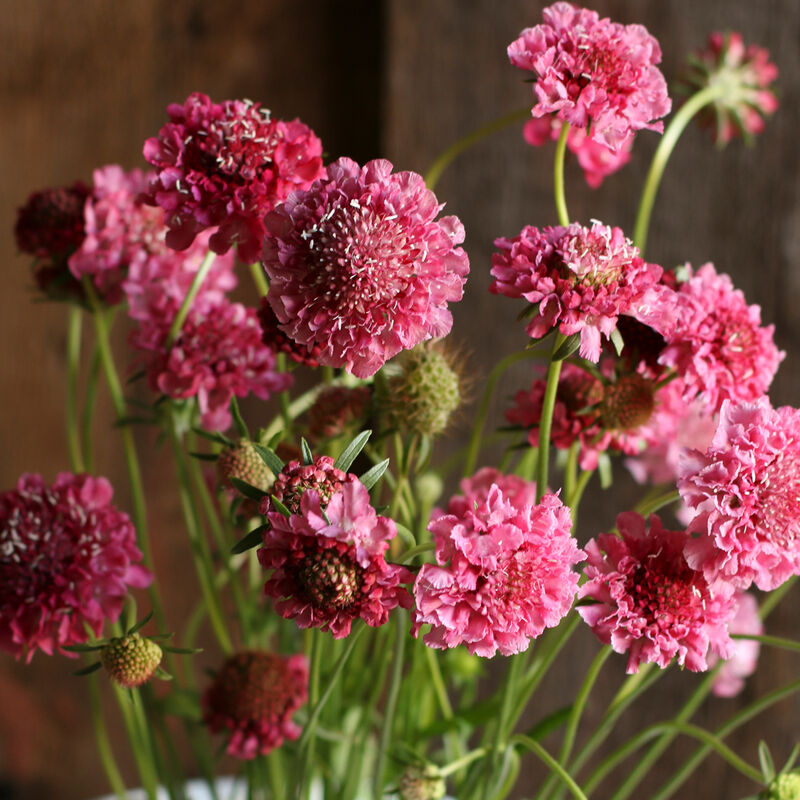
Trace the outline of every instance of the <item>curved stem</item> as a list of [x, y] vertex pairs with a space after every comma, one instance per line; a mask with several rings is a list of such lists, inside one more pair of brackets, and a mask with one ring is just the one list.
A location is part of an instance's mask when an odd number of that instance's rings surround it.
[[557, 761], [537, 742], [529, 737], [520, 734], [512, 737], [510, 744], [520, 744], [538, 756], [563, 783], [577, 800], [588, 800], [587, 796], [578, 785], [564, 769], [562, 765]]
[[82, 309], [77, 306], [70, 306], [69, 313], [67, 339], [67, 389], [65, 406], [66, 414], [66, 430], [71, 464], [74, 472], [84, 472], [85, 467], [79, 434], [77, 406], [78, 402], [78, 386], [80, 363], [82, 325]]
[[209, 272], [215, 259], [216, 255], [213, 251], [209, 251], [205, 256], [193, 279], [192, 283], [170, 327], [165, 346], [168, 352], [178, 336], [194, 301], [201, 288], [203, 283]]
[[733, 634], [732, 632], [731, 637], [733, 639], [754, 641], [762, 644], [800, 653], [800, 642], [794, 640], [768, 635], [740, 634]]
[[100, 759], [112, 790], [119, 800], [127, 800], [126, 787], [114, 757], [108, 738], [108, 734], [102, 711], [97, 678], [96, 674], [88, 675], [91, 716], [95, 733], [96, 742]]
[[567, 140], [570, 128], [569, 124], [563, 122], [556, 148], [554, 164], [554, 189], [555, 201], [559, 224], [566, 227], [570, 224], [570, 220], [566, 202], [564, 180], [564, 169]]
[[[538, 503], [547, 490], [548, 477], [550, 436], [558, 385], [562, 366], [562, 360], [551, 360], [547, 374], [546, 385], [539, 426], [537, 471], [536, 476], [537, 485], [536, 489], [537, 501]], [[553, 346], [553, 354], [557, 351], [565, 337], [561, 333], [556, 333]]]
[[680, 493], [676, 490], [672, 490], [636, 505], [636, 511], [645, 518], [664, 507], [680, 500], [681, 498]]
[[726, 90], [722, 84], [705, 88], [688, 99], [672, 118], [665, 131], [656, 150], [646, 178], [640, 201], [634, 229], [634, 245], [639, 248], [640, 255], [643, 255], [646, 245], [650, 219], [656, 195], [667, 163], [679, 138], [692, 118], [705, 106], [712, 102]]
[[425, 183], [430, 190], [434, 189], [441, 175], [450, 163], [460, 154], [481, 140], [509, 126], [529, 119], [531, 115], [530, 106], [506, 115], [479, 127], [457, 141], [440, 154], [424, 174]]

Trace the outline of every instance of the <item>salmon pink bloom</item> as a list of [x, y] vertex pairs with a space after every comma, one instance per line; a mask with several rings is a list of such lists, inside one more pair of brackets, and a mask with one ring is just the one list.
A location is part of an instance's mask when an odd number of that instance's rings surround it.
[[548, 494], [537, 504], [516, 486], [510, 485], [513, 503], [495, 483], [487, 489], [481, 485], [486, 475], [479, 475], [475, 492], [467, 484], [464, 497], [452, 502], [453, 513], [435, 515], [429, 525], [436, 547], [436, 564], [423, 564], [414, 583], [413, 635], [418, 636], [423, 625], [432, 625], [422, 639], [430, 648], [449, 649], [464, 643], [470, 653], [486, 657], [515, 654], [527, 650], [531, 639], [538, 637], [546, 627], [555, 627], [571, 608], [579, 578], [572, 568], [584, 555], [571, 535], [571, 519], [569, 511], [555, 495]]
[[576, 128], [587, 129], [590, 137], [610, 149], [618, 150], [634, 131], [645, 128], [662, 132], [664, 124], [657, 121], [669, 112], [671, 105], [664, 77], [656, 66], [661, 60], [661, 51], [657, 41], [640, 25], [622, 25], [600, 17], [596, 12], [576, 7], [567, 2], [558, 2], [544, 9], [542, 24], [523, 30], [518, 39], [508, 46], [508, 55], [512, 64], [535, 74], [534, 92], [537, 101], [532, 110], [534, 118], [552, 113]]
[[50, 486], [37, 473], [20, 476], [16, 489], [0, 493], [0, 648], [29, 661], [37, 649], [49, 654], [68, 646], [88, 641], [89, 631], [99, 638], [106, 621], [117, 621], [130, 587], [147, 587], [153, 577], [141, 564], [142, 555], [136, 544], [135, 531], [128, 516], [111, 504], [113, 490], [106, 478], [60, 473]]
[[709, 585], [701, 571], [693, 569], [684, 558], [683, 550], [690, 538], [688, 532], [664, 530], [657, 516], [651, 515], [648, 531], [644, 517], [634, 512], [625, 512], [616, 518], [620, 536], [603, 533], [586, 545], [588, 557], [584, 571], [587, 581], [579, 590], [579, 597], [593, 599], [595, 603], [578, 607], [578, 612], [602, 642], [611, 645], [615, 652], [628, 654], [627, 673], [637, 673], [641, 663], [654, 663], [664, 669], [675, 657], [679, 664], [693, 671], [706, 671], [709, 648], [726, 659], [734, 650], [726, 628], [735, 610], [732, 587], [724, 583]]
[[319, 349], [318, 363], [345, 368], [362, 379], [375, 373], [390, 357], [427, 339], [442, 337], [450, 331], [453, 319], [447, 304], [461, 299], [469, 265], [466, 253], [458, 246], [464, 239], [464, 227], [455, 216], [435, 219], [442, 207], [419, 175], [412, 172], [392, 173], [392, 165], [386, 160], [372, 160], [362, 168], [348, 158], [342, 158], [328, 166], [328, 176], [306, 191], [297, 191], [265, 218], [270, 235], [264, 247], [264, 266], [271, 282], [268, 298], [283, 331], [296, 342], [310, 350]]
[[800, 574], [800, 411], [787, 406], [773, 409], [765, 396], [752, 404], [724, 401], [714, 439], [705, 453], [695, 450], [686, 452], [681, 462], [678, 488], [684, 500], [697, 514], [688, 529], [697, 536], [687, 543], [686, 556], [692, 567], [703, 571], [708, 580], [723, 579], [745, 590], [753, 581], [761, 590], [772, 591], [793, 575]]
[[[717, 672], [712, 685], [712, 692], [719, 697], [733, 697], [743, 690], [745, 679], [755, 672], [760, 652], [760, 642], [750, 639], [735, 639], [733, 643], [734, 649], [733, 654], [723, 662]], [[764, 626], [758, 612], [758, 603], [752, 594], [736, 590], [735, 597], [737, 604], [736, 613], [729, 625], [729, 633], [734, 634], [754, 635], [759, 636], [764, 634]], [[716, 665], [718, 658], [714, 656], [708, 658], [710, 668]]]

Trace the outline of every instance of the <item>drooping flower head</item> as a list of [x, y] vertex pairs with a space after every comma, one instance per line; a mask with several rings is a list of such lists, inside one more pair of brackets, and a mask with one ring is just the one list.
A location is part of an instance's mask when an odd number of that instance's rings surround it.
[[500, 238], [494, 242], [499, 251], [493, 255], [491, 274], [495, 279], [489, 291], [514, 298], [523, 298], [535, 306], [534, 314], [526, 329], [529, 336], [539, 339], [555, 327], [563, 334], [581, 333], [580, 355], [594, 362], [599, 361], [601, 350], [601, 335], [610, 336], [621, 314], [652, 316], [660, 297], [658, 282], [662, 273], [661, 267], [644, 262], [638, 251], [619, 229], [594, 222], [589, 229], [574, 223], [568, 226], [547, 227], [541, 230], [528, 225], [514, 239]]
[[113, 490], [105, 478], [60, 473], [51, 487], [37, 474], [26, 474], [19, 479], [16, 489], [0, 493], [0, 647], [21, 658], [24, 653], [29, 661], [38, 648], [49, 655], [66, 646], [88, 641], [87, 628], [99, 637], [106, 620], [113, 622], [118, 618], [130, 587], [148, 586], [153, 576], [140, 563], [142, 555], [136, 544], [135, 532], [128, 516], [111, 504]]
[[496, 654], [510, 655], [524, 651], [545, 628], [555, 626], [569, 610], [576, 592], [578, 579], [572, 568], [584, 555], [571, 535], [570, 512], [555, 495], [545, 495], [539, 503], [525, 502], [517, 491], [517, 503], [507, 499], [497, 484], [491, 486], [483, 499], [481, 491], [464, 495], [471, 505], [456, 503], [460, 512], [434, 515], [429, 526], [436, 545], [436, 564], [423, 564], [414, 585], [415, 607], [412, 632], [416, 637], [423, 625], [432, 625], [422, 640], [429, 646], [443, 650], [465, 644], [470, 653], [489, 658]]
[[374, 374], [390, 357], [427, 339], [441, 337], [449, 333], [453, 320], [447, 304], [461, 299], [469, 265], [466, 253], [458, 246], [464, 239], [464, 228], [458, 219], [452, 216], [435, 219], [442, 207], [419, 175], [412, 172], [392, 173], [392, 165], [386, 160], [373, 160], [362, 167], [344, 157], [328, 166], [328, 178], [317, 181], [309, 191], [297, 191], [265, 218], [270, 235], [264, 247], [264, 265], [271, 282], [268, 298], [285, 334], [308, 349], [319, 348], [319, 363], [346, 369], [361, 378]]
[[283, 618], [294, 619], [300, 628], [318, 627], [331, 632], [335, 638], [347, 637], [354, 620], [359, 619], [374, 627], [386, 624], [390, 611], [398, 606], [409, 608], [412, 600], [404, 586], [414, 579], [406, 568], [386, 563], [384, 555], [396, 533], [395, 524], [390, 518], [379, 516], [371, 505], [367, 488], [353, 475], [346, 475], [340, 487], [323, 501], [320, 491], [310, 487], [301, 493], [298, 511], [287, 517], [275, 510], [266, 513], [270, 526], [264, 533], [264, 545], [258, 552], [259, 561], [265, 569], [272, 570], [265, 584], [265, 593], [275, 600], [275, 609]]
[[218, 227], [210, 239], [210, 248], [217, 253], [225, 253], [236, 243], [242, 261], [253, 262], [259, 258], [264, 237], [263, 216], [294, 189], [307, 187], [324, 173], [321, 142], [308, 127], [298, 120], [287, 122], [270, 119], [269, 111], [248, 100], [231, 100], [215, 104], [204, 94], [192, 93], [183, 104], [173, 104], [168, 107], [170, 122], [163, 126], [158, 136], [146, 140], [143, 157], [158, 171], [150, 187], [149, 201], [164, 208], [168, 229], [167, 244], [178, 250], [187, 248], [201, 230]]
[[519, 38], [508, 46], [508, 55], [512, 64], [535, 74], [534, 92], [537, 101], [532, 110], [534, 118], [552, 113], [576, 128], [588, 128], [590, 138], [616, 151], [634, 132], [644, 128], [661, 131], [664, 124], [657, 121], [669, 112], [671, 105], [664, 77], [656, 66], [661, 60], [661, 51], [657, 41], [640, 25], [622, 25], [600, 17], [596, 12], [576, 7], [566, 2], [558, 2], [543, 10], [543, 23], [522, 31]]
[[226, 660], [202, 698], [203, 720], [212, 733], [228, 732], [230, 737], [225, 752], [236, 758], [248, 760], [268, 753], [286, 740], [296, 740], [302, 731], [292, 718], [295, 712], [306, 702], [308, 694], [308, 665], [305, 656], [298, 654], [286, 658], [266, 651], [252, 650], [237, 653]]
[[678, 486], [684, 501], [698, 513], [688, 529], [697, 536], [687, 544], [687, 559], [693, 568], [703, 571], [708, 580], [724, 579], [745, 590], [753, 582], [764, 591], [773, 590], [792, 575], [800, 574], [800, 411], [789, 406], [773, 409], [765, 396], [752, 404], [724, 401], [714, 439], [706, 452], [688, 451], [682, 458]]
[[678, 293], [681, 303], [681, 313], [676, 316], [676, 324], [659, 359], [660, 364], [674, 368], [682, 379], [685, 387], [684, 399], [689, 402], [698, 396], [710, 413], [716, 413], [726, 399], [745, 402], [755, 401], [766, 393], [785, 353], [777, 349], [773, 338], [774, 326], [762, 326], [759, 305], [748, 306], [742, 292], [734, 289], [729, 276], [717, 273], [712, 263], [706, 263], [693, 274], [687, 265], [689, 279], [679, 285]]
[[628, 653], [627, 673], [636, 673], [641, 663], [654, 663], [664, 669], [675, 657], [679, 664], [693, 671], [706, 671], [709, 648], [724, 658], [733, 652], [727, 626], [735, 610], [732, 586], [725, 584], [709, 585], [701, 571], [693, 569], [684, 558], [683, 550], [690, 537], [686, 531], [666, 531], [657, 516], [651, 515], [648, 530], [645, 519], [635, 512], [625, 512], [616, 518], [620, 536], [603, 533], [586, 545], [587, 561], [584, 573], [588, 581], [579, 589], [579, 597], [595, 599], [595, 604], [580, 606], [578, 611], [599, 639], [619, 653]]
[[710, 130], [714, 142], [719, 146], [724, 146], [733, 138], [740, 136], [747, 142], [764, 129], [766, 117], [774, 113], [779, 103], [771, 86], [778, 77], [778, 69], [769, 59], [769, 51], [754, 45], [745, 45], [739, 32], [712, 32], [709, 37], [705, 48], [692, 56], [683, 79], [688, 90], [693, 93], [712, 87], [720, 89], [722, 93], [698, 114], [698, 121]]
[[[756, 668], [760, 651], [760, 642], [750, 639], [735, 639], [733, 643], [733, 654], [723, 662], [717, 672], [712, 685], [712, 692], [719, 697], [733, 697], [743, 689], [746, 678], [753, 674]], [[755, 597], [751, 594], [737, 590], [735, 596], [737, 603], [736, 613], [729, 625], [730, 634], [763, 635], [764, 627], [758, 612], [758, 604]], [[708, 659], [710, 669], [714, 666], [718, 660], [715, 655]]]

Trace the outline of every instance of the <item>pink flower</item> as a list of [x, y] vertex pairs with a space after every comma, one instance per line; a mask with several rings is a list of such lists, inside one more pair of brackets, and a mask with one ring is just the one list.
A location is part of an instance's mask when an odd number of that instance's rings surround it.
[[377, 627], [387, 622], [390, 611], [398, 606], [409, 608], [412, 600], [403, 585], [411, 582], [414, 578], [406, 568], [386, 563], [384, 555], [397, 529], [391, 519], [377, 515], [370, 503], [368, 490], [351, 474], [330, 498], [323, 509], [319, 492], [311, 487], [301, 494], [299, 512], [286, 517], [273, 510], [266, 514], [271, 527], [264, 533], [264, 545], [257, 553], [263, 568], [273, 571], [265, 583], [265, 593], [275, 600], [275, 609], [283, 618], [295, 620], [300, 628], [318, 627], [331, 632], [336, 639], [349, 636], [353, 620], [360, 618], [370, 626]]
[[769, 51], [754, 45], [745, 46], [739, 32], [715, 32], [710, 35], [705, 49], [695, 54], [683, 79], [692, 93], [711, 87], [724, 87], [724, 92], [698, 114], [700, 123], [709, 129], [716, 144], [723, 146], [739, 135], [747, 141], [764, 129], [766, 117], [774, 113], [778, 106], [778, 101], [771, 86], [778, 77], [778, 69], [769, 59]]
[[131, 335], [131, 345], [147, 354], [142, 358], [151, 389], [174, 398], [197, 397], [203, 426], [212, 430], [226, 430], [232, 423], [228, 405], [233, 396], [244, 397], [251, 393], [264, 400], [288, 387], [292, 376], [275, 372], [274, 354], [263, 344], [255, 310], [226, 301], [209, 308], [207, 312], [191, 311], [171, 348], [165, 349], [170, 324], [145, 324]]
[[689, 279], [680, 285], [678, 292], [681, 302], [681, 313], [676, 316], [676, 328], [667, 338], [667, 346], [659, 358], [659, 362], [676, 370], [685, 383], [684, 399], [688, 402], [699, 396], [710, 413], [716, 413], [726, 399], [747, 402], [755, 401], [766, 393], [785, 353], [777, 349], [773, 339], [774, 326], [762, 327], [759, 306], [748, 306], [741, 291], [734, 289], [729, 276], [716, 273], [713, 264], [706, 263], [693, 274], [689, 266]]
[[505, 475], [495, 468], [491, 467], [485, 467], [478, 470], [472, 477], [463, 479], [459, 484], [463, 495], [453, 495], [448, 503], [447, 514], [462, 516], [469, 511], [474, 509], [475, 502], [485, 502], [492, 487], [495, 486], [502, 492], [504, 499], [520, 510], [536, 503], [536, 483], [514, 475]]
[[800, 574], [800, 411], [789, 407], [773, 409], [765, 396], [752, 404], [725, 401], [722, 406], [719, 424], [712, 443], [705, 453], [694, 450], [686, 452], [681, 462], [678, 487], [685, 502], [698, 513], [688, 529], [698, 536], [687, 543], [686, 556], [692, 568], [703, 571], [708, 580], [724, 579], [745, 590], [753, 582], [764, 591], [775, 589], [792, 575]]
[[663, 669], [676, 657], [679, 664], [693, 671], [706, 671], [708, 648], [726, 658], [733, 651], [726, 627], [736, 609], [732, 586], [722, 583], [711, 586], [700, 571], [691, 568], [682, 553], [690, 538], [688, 532], [663, 530], [659, 517], [652, 514], [648, 531], [644, 518], [635, 512], [625, 512], [616, 518], [620, 536], [603, 533], [586, 545], [588, 557], [584, 571], [587, 581], [579, 590], [579, 598], [593, 598], [596, 603], [579, 607], [578, 611], [599, 639], [619, 653], [628, 653], [627, 673], [636, 673], [641, 663], [653, 662]]
[[491, 658], [497, 651], [506, 656], [526, 650], [532, 638], [538, 637], [546, 627], [554, 627], [569, 612], [577, 587], [577, 574], [571, 569], [584, 555], [571, 535], [571, 520], [569, 511], [554, 494], [545, 495], [539, 503], [523, 502], [521, 494], [511, 503], [496, 484], [454, 501], [452, 508], [459, 512], [436, 515], [429, 524], [436, 546], [436, 564], [423, 564], [414, 583], [415, 606], [412, 633], [417, 637], [422, 625], [432, 625], [422, 639], [430, 647], [446, 649], [465, 644], [470, 653]]
[[500, 252], [493, 254], [491, 274], [495, 279], [489, 291], [514, 298], [523, 298], [537, 307], [526, 331], [533, 338], [541, 338], [556, 326], [562, 334], [581, 333], [580, 355], [595, 362], [599, 360], [601, 349], [601, 333], [608, 337], [616, 326], [619, 315], [628, 314], [637, 317], [654, 314], [651, 306], [659, 300], [661, 267], [644, 262], [620, 229], [594, 222], [590, 229], [574, 223], [567, 227], [546, 227], [542, 231], [528, 225], [513, 239], [499, 238], [494, 243]]
[[136, 545], [135, 532], [128, 516], [111, 504], [113, 490], [106, 478], [60, 473], [51, 487], [37, 474], [25, 474], [19, 479], [16, 489], [0, 493], [0, 648], [30, 661], [37, 648], [50, 655], [66, 646], [87, 642], [88, 630], [100, 637], [106, 619], [112, 622], [118, 618], [130, 587], [144, 588], [152, 581], [151, 573], [138, 563], [143, 556]]
[[20, 251], [42, 259], [60, 260], [67, 257], [79, 247], [85, 237], [84, 220], [84, 205], [90, 193], [90, 189], [80, 180], [69, 186], [53, 188], [31, 194], [24, 205], [18, 209], [14, 232], [17, 245]]
[[447, 335], [453, 323], [447, 304], [461, 299], [469, 265], [466, 253], [457, 245], [464, 240], [464, 228], [454, 216], [434, 220], [441, 207], [420, 176], [411, 172], [391, 173], [392, 165], [386, 160], [372, 160], [362, 168], [345, 157], [328, 166], [328, 178], [317, 182], [310, 190], [296, 192], [265, 218], [270, 237], [265, 243], [264, 265], [271, 282], [268, 298], [285, 334], [308, 349], [319, 348], [319, 363], [347, 369], [362, 379], [375, 373], [386, 360], [424, 340]]
[[263, 342], [276, 353], [282, 352], [289, 356], [294, 362], [314, 368], [319, 366], [318, 357], [322, 349], [318, 344], [310, 347], [294, 342], [281, 330], [279, 322], [267, 298], [262, 296], [259, 306], [258, 316], [261, 327]]
[[507, 48], [512, 65], [535, 73], [534, 91], [537, 101], [531, 112], [535, 118], [552, 113], [576, 128], [589, 128], [589, 137], [615, 151], [637, 130], [644, 128], [661, 131], [664, 124], [655, 121], [669, 113], [671, 106], [664, 77], [655, 65], [661, 61], [661, 52], [657, 41], [640, 25], [622, 25], [599, 17], [596, 12], [578, 8], [566, 2], [558, 2], [543, 10], [544, 23], [522, 31], [521, 36]]
[[230, 731], [226, 752], [236, 758], [249, 760], [259, 755], [265, 755], [282, 744], [285, 739], [294, 740], [300, 735], [300, 729], [292, 719], [293, 714], [306, 702], [308, 695], [308, 666], [306, 658], [301, 653], [287, 658], [268, 652], [254, 650], [239, 652], [227, 659], [202, 697], [203, 720], [212, 733]]
[[321, 157], [321, 142], [310, 129], [298, 120], [287, 122], [272, 120], [267, 110], [250, 101], [232, 100], [217, 104], [201, 93], [192, 93], [183, 105], [173, 104], [167, 108], [170, 119], [157, 136], [146, 140], [143, 157], [158, 170], [151, 184], [148, 201], [164, 209], [169, 230], [166, 240], [170, 247], [181, 250], [189, 246], [199, 232], [208, 228], [219, 227], [210, 239], [210, 248], [217, 253], [225, 253], [236, 243], [241, 260], [253, 262], [259, 259], [264, 233], [263, 216], [295, 188], [306, 188], [324, 173]]
[[269, 512], [277, 510], [272, 502], [272, 498], [278, 499], [292, 514], [299, 514], [303, 494], [311, 488], [317, 493], [321, 505], [324, 509], [335, 494], [341, 491], [343, 484], [350, 480], [347, 474], [335, 466], [334, 458], [324, 455], [315, 457], [309, 465], [296, 460], [289, 461], [275, 478], [269, 497], [262, 498], [259, 507], [259, 512], [266, 516]]
[[[712, 692], [719, 697], [732, 697], [739, 693], [744, 686], [744, 679], [750, 676], [756, 670], [760, 649], [760, 642], [746, 639], [735, 639], [733, 643], [733, 654], [723, 662], [716, 675], [712, 687]], [[735, 615], [729, 625], [729, 632], [733, 634], [762, 635], [765, 629], [758, 613], [758, 605], [754, 596], [748, 593], [736, 590], [735, 597], [738, 603]], [[710, 656], [708, 660], [711, 669], [719, 659], [715, 656]]]
[[[602, 184], [604, 179], [617, 171], [630, 161], [633, 142], [632, 134], [619, 144], [618, 148], [612, 149], [588, 135], [584, 128], [570, 128], [567, 138], [567, 147], [575, 156], [584, 173], [587, 184], [592, 188], [597, 188]], [[533, 146], [539, 146], [559, 138], [562, 123], [555, 114], [527, 120], [523, 128], [523, 135], [526, 141]]]

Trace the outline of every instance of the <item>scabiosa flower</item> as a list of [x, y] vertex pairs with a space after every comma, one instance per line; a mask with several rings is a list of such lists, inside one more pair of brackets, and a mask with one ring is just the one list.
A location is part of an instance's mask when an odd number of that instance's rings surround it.
[[276, 353], [282, 352], [297, 363], [315, 368], [319, 365], [318, 358], [322, 350], [321, 346], [316, 344], [308, 346], [295, 342], [281, 330], [279, 321], [266, 297], [261, 297], [258, 313], [258, 317], [262, 333], [262, 341]]
[[557, 625], [570, 609], [577, 588], [578, 578], [571, 568], [585, 556], [571, 535], [570, 512], [555, 495], [545, 495], [539, 504], [529, 503], [523, 506], [510, 502], [497, 485], [492, 485], [484, 500], [477, 495], [467, 496], [472, 504], [459, 513], [435, 515], [429, 526], [436, 545], [436, 564], [424, 564], [418, 574], [414, 586], [413, 634], [418, 637], [421, 626], [429, 624], [433, 627], [422, 639], [429, 646], [444, 650], [464, 643], [471, 654], [487, 657], [500, 653], [510, 655], [526, 650], [532, 638], [538, 637], [545, 628]]
[[778, 69], [769, 59], [769, 51], [754, 45], [745, 45], [739, 32], [712, 32], [709, 37], [705, 48], [690, 58], [687, 73], [682, 77], [689, 92], [697, 92], [709, 87], [720, 87], [723, 93], [697, 115], [699, 122], [710, 130], [714, 141], [719, 146], [725, 146], [733, 137], [740, 136], [747, 142], [764, 129], [766, 117], [774, 113], [779, 104], [771, 86], [778, 77]]
[[528, 481], [518, 476], [504, 474], [494, 467], [483, 467], [470, 477], [462, 479], [459, 485], [463, 495], [453, 495], [448, 502], [447, 513], [456, 516], [462, 516], [474, 508], [476, 502], [485, 502], [488, 498], [489, 492], [494, 485], [502, 492], [504, 499], [521, 511], [536, 503], [536, 482]]
[[268, 399], [271, 394], [285, 389], [290, 383], [291, 375], [275, 372], [275, 356], [262, 342], [255, 310], [225, 300], [210, 309], [206, 314], [191, 311], [173, 345], [167, 350], [168, 324], [144, 325], [131, 336], [131, 345], [151, 355], [142, 358], [151, 389], [175, 398], [197, 397], [203, 427], [214, 430], [226, 430], [231, 424], [229, 405], [232, 396], [243, 397], [251, 393], [262, 399]]
[[392, 173], [392, 165], [387, 160], [374, 160], [362, 167], [343, 157], [328, 167], [328, 176], [306, 191], [297, 191], [265, 218], [270, 236], [264, 244], [264, 265], [271, 282], [268, 298], [285, 334], [303, 346], [320, 348], [319, 363], [347, 369], [362, 379], [375, 373], [386, 360], [424, 340], [447, 335], [453, 323], [447, 304], [461, 299], [469, 265], [466, 253], [458, 246], [464, 239], [464, 227], [454, 215], [434, 220], [442, 207], [417, 173], [409, 172]]
[[588, 581], [579, 589], [579, 598], [593, 598], [596, 603], [579, 607], [578, 611], [599, 639], [619, 653], [628, 653], [627, 673], [637, 673], [641, 663], [654, 663], [663, 669], [676, 657], [679, 664], [693, 671], [706, 671], [709, 648], [725, 659], [733, 652], [727, 626], [735, 610], [732, 587], [724, 583], [709, 585], [701, 571], [693, 569], [684, 558], [683, 551], [691, 536], [685, 531], [671, 531], [663, 529], [660, 519], [652, 514], [647, 530], [645, 519], [635, 512], [625, 512], [616, 518], [620, 536], [603, 533], [586, 545], [587, 564], [583, 571]]
[[100, 636], [105, 620], [116, 621], [130, 587], [148, 586], [153, 576], [140, 563], [142, 555], [135, 543], [135, 532], [128, 516], [111, 504], [113, 489], [105, 478], [60, 473], [51, 487], [38, 474], [25, 474], [19, 479], [16, 489], [0, 493], [0, 647], [20, 657], [24, 654], [29, 661], [37, 649], [49, 654], [66, 646], [88, 641], [87, 629]]
[[[624, 139], [615, 150], [589, 136], [584, 128], [570, 128], [567, 137], [567, 147], [575, 156], [584, 173], [585, 180], [591, 188], [598, 188], [603, 182], [605, 178], [615, 173], [630, 161], [633, 142], [633, 133]], [[556, 115], [552, 114], [528, 120], [523, 127], [523, 136], [530, 145], [538, 147], [559, 138], [562, 124]]]
[[234, 488], [231, 481], [231, 477], [242, 481], [263, 491], [267, 491], [274, 480], [272, 473], [254, 447], [254, 443], [247, 439], [241, 437], [237, 442], [226, 446], [220, 451], [216, 461], [216, 470], [220, 483], [225, 487], [230, 489]]
[[[756, 670], [760, 649], [760, 642], [749, 639], [735, 639], [733, 643], [733, 653], [719, 668], [712, 684], [712, 692], [719, 697], [732, 697], [738, 694], [744, 686], [744, 681]], [[758, 613], [758, 604], [754, 595], [737, 590], [735, 597], [737, 604], [735, 615], [729, 624], [730, 634], [762, 635], [765, 629]], [[714, 666], [718, 660], [716, 655], [708, 658], [709, 668]]]
[[71, 185], [49, 189], [31, 194], [24, 205], [18, 209], [18, 215], [14, 230], [15, 238], [19, 250], [41, 259], [65, 259], [79, 247], [85, 237], [84, 216], [84, 206], [90, 193], [89, 187], [80, 180]]
[[653, 316], [653, 305], [659, 302], [661, 267], [644, 262], [620, 229], [594, 222], [589, 229], [574, 223], [568, 226], [547, 227], [542, 230], [527, 225], [514, 239], [499, 238], [494, 242], [499, 251], [493, 255], [491, 274], [495, 279], [489, 291], [514, 298], [523, 298], [537, 307], [526, 331], [533, 338], [541, 338], [555, 326], [563, 334], [581, 333], [580, 355], [594, 362], [599, 361], [601, 350], [601, 335], [610, 336], [621, 314]]
[[[293, 514], [300, 514], [300, 503], [302, 496], [307, 490], [312, 489], [317, 493], [321, 506], [325, 507], [333, 496], [342, 489], [343, 484], [350, 480], [348, 474], [334, 466], [334, 459], [325, 455], [314, 457], [312, 464], [304, 464], [295, 459], [288, 462], [277, 476], [271, 490], [271, 496], [276, 498]], [[276, 510], [268, 497], [261, 501], [260, 512], [265, 515]]]
[[202, 698], [203, 720], [212, 733], [230, 732], [226, 752], [233, 757], [248, 760], [268, 753], [286, 740], [295, 740], [302, 730], [292, 719], [293, 714], [306, 702], [308, 694], [308, 666], [306, 658], [300, 653], [287, 658], [265, 651], [251, 650], [237, 653], [226, 660]]
[[310, 487], [301, 494], [299, 511], [287, 517], [275, 511], [266, 512], [270, 527], [264, 534], [264, 546], [257, 551], [260, 563], [272, 572], [265, 584], [265, 593], [275, 600], [275, 609], [283, 618], [294, 619], [300, 628], [318, 627], [331, 632], [336, 639], [349, 635], [353, 620], [360, 618], [373, 628], [385, 624], [390, 611], [398, 606], [410, 608], [411, 598], [404, 586], [413, 580], [411, 573], [403, 567], [386, 563], [384, 554], [397, 531], [392, 519], [377, 515], [370, 503], [368, 491], [354, 475], [349, 475], [323, 508], [321, 494]]
[[204, 94], [192, 93], [184, 103], [167, 106], [170, 122], [163, 126], [158, 136], [146, 140], [143, 157], [158, 171], [151, 184], [148, 201], [165, 209], [168, 229], [167, 244], [178, 250], [187, 248], [201, 230], [218, 227], [210, 239], [210, 248], [217, 253], [225, 253], [236, 243], [241, 260], [252, 263], [259, 258], [264, 236], [263, 216], [295, 188], [306, 188], [324, 173], [321, 157], [321, 142], [308, 127], [298, 120], [288, 122], [272, 120], [268, 111], [248, 100], [236, 100], [214, 103]]
[[677, 289], [683, 310], [676, 317], [676, 328], [667, 338], [667, 345], [658, 360], [661, 364], [674, 368], [683, 380], [685, 389], [684, 399], [688, 402], [699, 396], [711, 414], [717, 412], [726, 399], [747, 402], [755, 401], [766, 393], [785, 353], [777, 349], [773, 338], [774, 326], [762, 327], [759, 305], [748, 306], [742, 292], [734, 289], [729, 276], [717, 273], [712, 263], [706, 263], [693, 274], [687, 264], [689, 278]]
[[671, 105], [664, 77], [656, 66], [661, 60], [661, 51], [657, 41], [640, 25], [622, 25], [599, 17], [596, 12], [578, 8], [567, 2], [558, 2], [543, 10], [543, 24], [523, 30], [519, 38], [508, 46], [508, 56], [513, 65], [535, 73], [534, 91], [537, 101], [532, 110], [534, 118], [554, 112], [560, 119], [578, 128], [589, 128], [590, 137], [614, 151], [634, 132], [644, 128], [662, 132], [664, 124], [657, 121], [669, 112]]
[[705, 453], [694, 450], [686, 452], [681, 461], [678, 488], [685, 502], [698, 513], [688, 529], [698, 536], [687, 543], [686, 556], [692, 567], [703, 571], [708, 580], [724, 579], [745, 590], [753, 582], [764, 591], [775, 589], [792, 575], [800, 573], [800, 411], [790, 407], [773, 409], [765, 396], [752, 404], [724, 401], [714, 439]]
[[150, 680], [159, 668], [163, 655], [161, 647], [153, 640], [136, 633], [111, 639], [101, 652], [101, 663], [113, 681], [125, 688], [131, 688], [139, 686]]
[[362, 425], [368, 414], [372, 399], [372, 392], [369, 386], [350, 387], [340, 386], [328, 386], [321, 391], [308, 413], [309, 435], [316, 440], [323, 440], [340, 436], [353, 429]]

